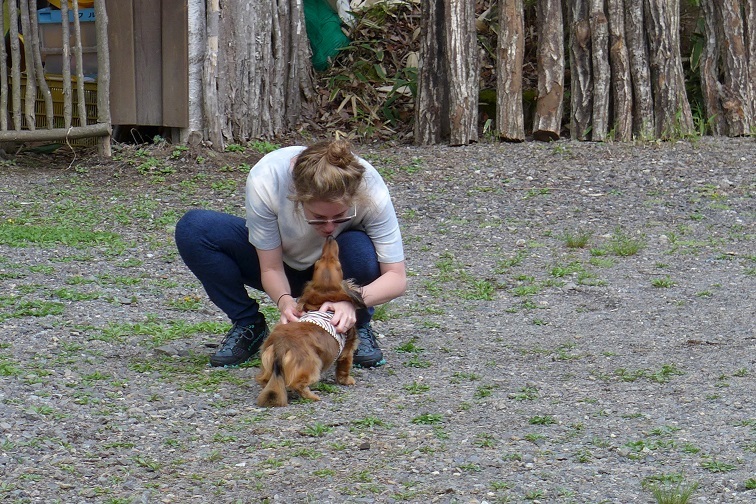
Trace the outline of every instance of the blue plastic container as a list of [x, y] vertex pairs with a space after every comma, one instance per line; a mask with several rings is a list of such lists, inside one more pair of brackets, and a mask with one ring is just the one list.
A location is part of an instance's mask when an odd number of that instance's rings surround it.
[[[62, 14], [60, 10], [49, 8], [38, 9], [38, 20], [39, 24], [62, 23]], [[79, 17], [79, 22], [95, 22], [95, 10], [92, 8], [85, 8], [78, 11]], [[69, 9], [68, 13], [69, 17], [69, 22], [74, 22], [73, 10]]]

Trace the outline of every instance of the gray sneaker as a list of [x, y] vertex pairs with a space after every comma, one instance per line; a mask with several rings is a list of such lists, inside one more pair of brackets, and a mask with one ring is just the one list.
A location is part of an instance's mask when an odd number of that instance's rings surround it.
[[244, 326], [234, 324], [223, 339], [217, 352], [210, 357], [210, 365], [214, 367], [233, 367], [238, 366], [248, 361], [258, 350], [269, 333], [267, 325], [264, 319], [261, 323]]
[[381, 350], [378, 345], [371, 325], [368, 323], [357, 327], [357, 333], [359, 340], [359, 345], [353, 356], [353, 366], [359, 368], [371, 368], [381, 366], [386, 363]]

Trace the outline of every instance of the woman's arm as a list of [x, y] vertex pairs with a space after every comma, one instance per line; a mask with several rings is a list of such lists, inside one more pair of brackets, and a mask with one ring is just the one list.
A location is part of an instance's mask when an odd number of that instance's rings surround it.
[[406, 290], [407, 283], [405, 261], [394, 263], [380, 263], [380, 268], [381, 274], [376, 280], [362, 288], [362, 296], [367, 306], [376, 306], [385, 303], [403, 295]]
[[[381, 276], [368, 285], [362, 287], [362, 296], [367, 306], [375, 306], [389, 301], [404, 294], [406, 287], [406, 274], [404, 261], [396, 263], [380, 263]], [[356, 310], [351, 303], [344, 301], [340, 302], [326, 302], [321, 307], [321, 311], [335, 311], [331, 322], [339, 332], [344, 332], [354, 325], [356, 318]]]
[[297, 321], [300, 315], [296, 308], [296, 300], [291, 294], [291, 289], [284, 270], [282, 255], [282, 247], [278, 247], [270, 250], [257, 250], [261, 272], [261, 280], [264, 290], [273, 301], [277, 303], [277, 306], [281, 314], [280, 322], [284, 324], [290, 322]]

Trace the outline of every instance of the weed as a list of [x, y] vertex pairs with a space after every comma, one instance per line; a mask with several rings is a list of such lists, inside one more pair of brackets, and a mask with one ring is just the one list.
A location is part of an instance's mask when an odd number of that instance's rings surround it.
[[385, 303], [376, 307], [373, 315], [372, 320], [381, 321], [388, 321], [391, 317], [389, 311], [389, 307], [390, 303]]
[[423, 348], [416, 345], [417, 338], [413, 337], [407, 342], [397, 347], [396, 347], [395, 351], [401, 353], [420, 353], [424, 351]]
[[265, 141], [251, 141], [248, 146], [252, 149], [262, 154], [267, 154], [276, 150], [280, 148], [281, 145]]
[[652, 286], [658, 288], [669, 288], [675, 285], [675, 282], [671, 280], [669, 276], [664, 276], [666, 277], [655, 278], [651, 280]]
[[590, 450], [584, 448], [577, 451], [574, 455], [576, 461], [580, 463], [586, 463], [591, 461], [594, 457]]
[[535, 416], [530, 418], [528, 422], [532, 425], [549, 425], [557, 423], [556, 419], [549, 415], [543, 416]]
[[415, 417], [410, 421], [414, 424], [427, 425], [432, 425], [439, 424], [444, 422], [444, 416], [441, 414], [437, 414], [425, 413]]
[[156, 472], [162, 467], [157, 461], [149, 459], [143, 456], [139, 455], [134, 457], [133, 458], [134, 462], [139, 466], [144, 468], [151, 472]]
[[689, 502], [692, 495], [698, 487], [698, 483], [686, 484], [681, 483], [675, 486], [665, 485], [653, 485], [651, 488], [652, 495], [658, 504], [686, 504]]
[[704, 461], [700, 463], [701, 467], [713, 473], [720, 473], [729, 472], [735, 470], [736, 466], [732, 464], [721, 462], [714, 459]]
[[473, 398], [480, 399], [488, 397], [492, 395], [493, 391], [496, 387], [493, 385], [482, 385], [476, 388]]
[[362, 419], [351, 421], [355, 426], [364, 429], [371, 429], [375, 427], [387, 427], [387, 425], [384, 421], [377, 417], [369, 416]]
[[526, 500], [535, 501], [544, 497], [545, 493], [543, 490], [533, 490], [525, 493], [524, 497]]
[[460, 383], [464, 380], [465, 381], [475, 381], [480, 379], [480, 375], [474, 373], [458, 372], [454, 372], [450, 381], [450, 383]]
[[[419, 383], [415, 380], [413, 383], [409, 384], [403, 386], [403, 389], [409, 393], [414, 395], [421, 394], [428, 391], [430, 389], [430, 385]], [[2, 364], [0, 361], [0, 365]], [[1, 367], [0, 370], [1, 372]]]
[[513, 257], [509, 258], [498, 261], [494, 271], [499, 274], [506, 273], [509, 269], [522, 263], [523, 260], [526, 255], [524, 252], [519, 252]]
[[638, 238], [634, 238], [627, 234], [621, 229], [621, 228], [617, 227], [609, 242], [609, 251], [616, 256], [625, 257], [636, 255], [641, 250], [645, 247], [645, 238], [642, 236]]
[[490, 434], [487, 433], [477, 434], [474, 444], [479, 447], [488, 448], [492, 448], [496, 446], [496, 441], [494, 437]]
[[239, 144], [231, 143], [232, 144], [228, 144], [225, 148], [225, 151], [228, 152], [243, 153], [246, 149], [247, 148]]
[[427, 368], [431, 366], [431, 364], [429, 361], [421, 359], [417, 354], [413, 354], [408, 361], [404, 362], [404, 365], [407, 367], [421, 369]]
[[509, 397], [517, 401], [534, 400], [538, 398], [538, 389], [533, 386], [527, 386], [520, 389], [517, 393], [512, 394], [511, 393]]
[[534, 443], [541, 440], [546, 439], [547, 436], [543, 434], [537, 433], [531, 432], [533, 433], [527, 433], [522, 437], [526, 440]]
[[590, 240], [593, 234], [592, 232], [583, 230], [579, 230], [575, 232], [566, 232], [563, 239], [567, 248], [583, 248], [587, 247]]
[[304, 432], [305, 435], [311, 437], [321, 437], [325, 435], [333, 430], [333, 428], [319, 422], [314, 423], [305, 427]]

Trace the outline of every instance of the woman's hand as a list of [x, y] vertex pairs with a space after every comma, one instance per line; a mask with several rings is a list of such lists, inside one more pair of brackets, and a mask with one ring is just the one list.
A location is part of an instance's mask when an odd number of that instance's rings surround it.
[[336, 328], [337, 332], [343, 333], [353, 327], [356, 321], [356, 310], [353, 304], [347, 301], [341, 301], [339, 302], [325, 302], [318, 310], [324, 312], [331, 311], [335, 312], [331, 320], [331, 324]]
[[285, 324], [298, 321], [302, 313], [298, 311], [296, 299], [289, 295], [285, 295], [279, 302], [280, 320], [280, 324]]

